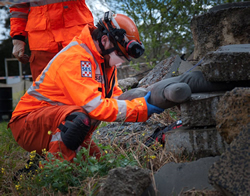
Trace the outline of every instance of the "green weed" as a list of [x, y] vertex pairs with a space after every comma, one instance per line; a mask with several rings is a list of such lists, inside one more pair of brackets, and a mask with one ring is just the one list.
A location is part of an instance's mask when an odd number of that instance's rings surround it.
[[[0, 147], [0, 195], [86, 195], [97, 195], [99, 191], [102, 180], [106, 178], [109, 171], [114, 168], [121, 167], [125, 167], [129, 165], [150, 169], [154, 172], [167, 162], [178, 162], [179, 158], [174, 157], [171, 153], [167, 152], [158, 142], [150, 147], [146, 147], [143, 143], [142, 139], [138, 140], [135, 144], [128, 143], [125, 145], [118, 142], [112, 142], [114, 139], [109, 142], [108, 144], [93, 138], [103, 154], [99, 160], [94, 157], [89, 155], [89, 149], [82, 148], [77, 154], [72, 163], [58, 159], [48, 152], [44, 152], [45, 159], [40, 156], [37, 156], [35, 152], [28, 153], [19, 146], [14, 139], [10, 129], [7, 129], [7, 123], [0, 123], [0, 136], [1, 140]], [[28, 169], [32, 167], [35, 168], [29, 172], [17, 173], [20, 169], [26, 168]], [[106, 126], [106, 122], [99, 126]], [[164, 120], [167, 114], [165, 111]], [[26, 162], [29, 160], [28, 165]]]

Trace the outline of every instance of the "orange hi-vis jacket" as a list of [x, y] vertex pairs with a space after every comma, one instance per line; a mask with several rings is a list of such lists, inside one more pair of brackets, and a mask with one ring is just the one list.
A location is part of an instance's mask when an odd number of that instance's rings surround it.
[[83, 27], [88, 24], [94, 27], [92, 14], [85, 3], [85, 0], [43, 0], [39, 1], [35, 1], [28, 3], [24, 3], [16, 4], [10, 7], [11, 19], [10, 18], [11, 29], [10, 33], [11, 37], [24, 41], [28, 35], [30, 50], [39, 50], [53, 52], [58, 52], [58, 46], [65, 47], [73, 38], [75, 36], [80, 34]]
[[83, 29], [80, 36], [76, 37], [52, 59], [18, 103], [13, 113], [12, 118], [23, 114], [31, 112], [42, 107], [49, 107], [55, 105], [74, 105], [81, 106], [88, 114], [90, 118], [100, 121], [106, 121], [110, 122], [115, 121], [140, 122], [146, 121], [148, 119], [146, 102], [144, 98], [137, 98], [131, 101], [125, 100], [117, 100], [117, 98], [122, 92], [118, 85], [116, 67], [105, 68], [103, 58], [97, 50], [90, 33], [89, 27], [87, 24]]

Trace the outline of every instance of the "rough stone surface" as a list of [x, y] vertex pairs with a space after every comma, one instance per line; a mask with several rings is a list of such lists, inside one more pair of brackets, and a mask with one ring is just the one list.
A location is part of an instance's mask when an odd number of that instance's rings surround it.
[[[181, 61], [180, 57], [178, 55], [176, 56], [170, 57], [162, 61], [155, 66], [143, 79], [139, 81], [138, 87], [146, 87], [159, 81], [170, 77], [174, 75], [178, 68]], [[173, 69], [172, 67], [173, 65]]]
[[193, 72], [194, 71], [201, 71], [201, 67], [199, 66], [194, 67], [194, 65], [198, 62], [193, 62], [193, 63], [189, 61], [184, 61], [182, 60], [179, 67], [178, 71], [178, 75], [182, 74], [190, 70], [191, 68]]
[[131, 77], [130, 78], [126, 78], [124, 79], [118, 80], [118, 84], [121, 89], [123, 90], [133, 88], [137, 86], [139, 81], [135, 78]]
[[227, 5], [227, 9], [221, 8], [223, 7], [218, 7], [212, 11], [205, 14], [194, 17], [191, 22], [191, 29], [193, 37], [194, 44], [195, 46], [194, 50], [193, 59], [198, 60], [205, 56], [207, 52], [214, 51], [219, 47], [224, 45], [235, 44], [245, 44], [250, 43], [250, 38], [249, 34], [250, 30], [250, 19], [249, 21], [250, 15], [250, 2], [241, 2], [245, 6], [235, 6], [235, 4]]
[[230, 147], [222, 155], [219, 160], [213, 164], [209, 172], [209, 181], [215, 188], [219, 190], [226, 195], [239, 195], [246, 196], [250, 195], [250, 123], [248, 125], [242, 128], [240, 133], [230, 145]]
[[124, 79], [128, 77], [134, 77], [138, 80], [142, 79], [146, 74], [144, 74], [145, 71], [147, 74], [148, 69], [149, 71], [150, 69], [148, 65], [149, 64], [143, 63], [139, 63], [141, 64], [131, 65], [122, 65], [117, 67], [117, 75], [118, 79]]
[[[177, 155], [189, 155], [198, 158], [210, 156], [215, 156], [219, 155], [225, 151], [225, 149], [228, 145], [223, 139], [218, 132], [214, 127], [210, 128], [195, 128], [181, 127], [167, 132], [166, 137], [166, 143], [165, 147], [167, 151], [171, 152]], [[125, 147], [128, 145], [135, 144], [139, 142], [144, 143], [148, 137], [152, 135], [154, 131], [158, 128], [163, 128], [167, 126], [160, 122], [152, 122], [150, 118], [149, 120], [143, 123], [113, 123], [99, 129], [94, 132], [93, 137], [97, 139], [104, 144], [109, 144], [112, 142], [119, 143]]]
[[122, 144], [127, 144], [127, 143], [131, 144], [137, 142], [137, 140], [139, 140], [143, 142], [148, 137], [153, 134], [153, 133], [158, 127], [162, 127], [166, 126], [166, 124], [159, 122], [153, 121], [151, 117], [150, 119], [149, 119], [145, 122], [141, 122], [131, 123], [127, 122], [123, 123], [114, 122], [104, 127], [97, 129], [93, 134], [93, 136], [103, 143], [107, 143], [107, 144], [111, 141], [118, 142]]
[[215, 92], [213, 93], [196, 93], [192, 94], [191, 99], [191, 100], [180, 105], [181, 109], [181, 117], [183, 125], [192, 127], [193, 126], [215, 126], [216, 124], [216, 120], [215, 116], [217, 111], [218, 101], [219, 103], [220, 97], [225, 93], [223, 92]]
[[204, 189], [211, 190], [215, 190], [208, 182], [208, 173], [209, 169], [213, 163], [219, 159], [219, 155], [215, 157], [202, 158], [196, 161], [184, 163], [170, 163], [166, 164], [160, 169], [154, 175], [157, 192], [156, 194], [152, 185], [141, 195], [144, 196], [150, 196], [154, 195], [167, 196], [184, 195], [179, 193], [195, 188], [194, 189], [200, 190]]
[[97, 196], [140, 196], [147, 188], [151, 183], [151, 171], [147, 169], [143, 169], [138, 167], [134, 167], [128, 166], [124, 168], [117, 168], [110, 170], [107, 178], [102, 185], [100, 191]]
[[181, 61], [182, 61], [180, 57], [177, 55], [174, 62], [172, 64], [168, 72], [164, 77], [165, 78], [163, 79], [172, 77], [176, 75], [180, 65]]
[[223, 139], [215, 128], [194, 128], [180, 127], [180, 128], [167, 132], [166, 137], [166, 150], [178, 155], [182, 154], [187, 155], [192, 155], [198, 158], [204, 157], [221, 155], [225, 150], [228, 145]]
[[235, 137], [239, 134], [240, 130], [240, 127], [246, 125], [250, 122], [250, 88], [243, 88], [237, 87], [231, 91], [227, 92], [221, 99], [218, 105], [218, 109], [216, 115], [216, 120], [217, 124], [216, 128], [227, 143], [231, 143]]
[[202, 67], [202, 71], [206, 80], [211, 81], [233, 81], [250, 80], [250, 44], [240, 44], [238, 45], [229, 45], [220, 47], [217, 51], [211, 52], [209, 53], [205, 56], [201, 65]]
[[221, 10], [225, 10], [231, 8], [246, 8], [250, 6], [250, 3], [248, 2], [233, 2], [235, 3], [230, 3], [222, 4], [215, 6], [208, 10], [209, 13], [214, 12], [220, 11]]

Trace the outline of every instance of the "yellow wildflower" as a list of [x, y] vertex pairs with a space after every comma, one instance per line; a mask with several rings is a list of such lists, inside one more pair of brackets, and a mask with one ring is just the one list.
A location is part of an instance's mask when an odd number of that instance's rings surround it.
[[30, 152], [32, 153], [30, 154], [34, 155], [36, 152], [36, 150], [34, 150]]
[[31, 153], [30, 158], [30, 160], [33, 160], [34, 159], [36, 155], [32, 155]]
[[19, 190], [21, 188], [20, 184], [16, 184], [18, 185], [15, 185], [16, 190]]
[[97, 134], [100, 135], [100, 133], [101, 132], [97, 131]]
[[43, 169], [42, 163], [43, 162], [39, 161], [40, 169]]
[[48, 131], [48, 134], [51, 135], [52, 133], [52, 131]]
[[115, 116], [121, 115], [121, 112], [120, 112]]
[[1, 168], [1, 171], [4, 175], [5, 173], [5, 169], [3, 168]]
[[155, 159], [157, 157], [155, 155], [151, 155], [150, 157], [151, 159]]

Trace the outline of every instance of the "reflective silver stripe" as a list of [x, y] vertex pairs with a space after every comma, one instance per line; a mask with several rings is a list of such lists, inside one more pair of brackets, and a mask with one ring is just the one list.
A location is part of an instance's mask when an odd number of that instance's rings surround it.
[[95, 98], [83, 106], [82, 107], [89, 113], [96, 109], [102, 102], [101, 96], [99, 96]]
[[102, 77], [100, 70], [100, 67], [97, 61], [92, 53], [86, 44], [81, 44], [79, 45], [87, 51], [85, 52], [87, 52], [91, 55], [94, 60], [97, 67], [96, 68], [95, 73], [97, 77], [97, 75], [101, 76], [102, 80], [101, 78], [101, 83], [104, 83], [103, 75]]
[[118, 112], [117, 116], [116, 121], [124, 121], [126, 118], [127, 109], [127, 105], [125, 100], [116, 100], [118, 105]]
[[[52, 138], [50, 142], [54, 142], [58, 141], [63, 142], [61, 136], [61, 132], [57, 132], [56, 134], [52, 135]], [[75, 150], [76, 154], [79, 152], [82, 147], [83, 146], [80, 146]]]
[[51, 141], [49, 142], [61, 141], [62, 143], [61, 132], [57, 132], [56, 134], [52, 135]]
[[20, 18], [27, 19], [28, 18], [28, 14], [26, 13], [15, 11], [14, 10], [11, 14], [11, 17], [9, 18]]
[[41, 101], [45, 101], [51, 104], [52, 105], [64, 105], [64, 104], [60, 102], [56, 102], [51, 100], [38, 92], [36, 90], [40, 88], [40, 84], [44, 81], [45, 75], [45, 74], [49, 69], [54, 60], [57, 56], [63, 52], [67, 51], [67, 50], [73, 46], [78, 45], [78, 42], [74, 41], [75, 42], [72, 42], [64, 48], [56, 55], [55, 55], [43, 71], [41, 76], [38, 81], [35, 82], [35, 86], [31, 85], [27, 92], [30, 96], [32, 96], [37, 99]]
[[120, 96], [115, 96], [111, 98], [118, 100], [118, 97]]
[[50, 4], [59, 3], [71, 1], [78, 1], [76, 0], [41, 0], [39, 1], [34, 1], [30, 3], [31, 7], [43, 6], [46, 5]]
[[41, 101], [45, 101], [51, 104], [52, 105], [66, 105], [60, 102], [56, 102], [51, 100], [52, 99], [47, 98], [38, 92], [36, 91], [34, 86], [32, 86], [28, 89], [27, 93], [31, 96], [32, 96]]
[[9, 7], [12, 8], [29, 8], [29, 3], [18, 3], [16, 4], [15, 4]]

